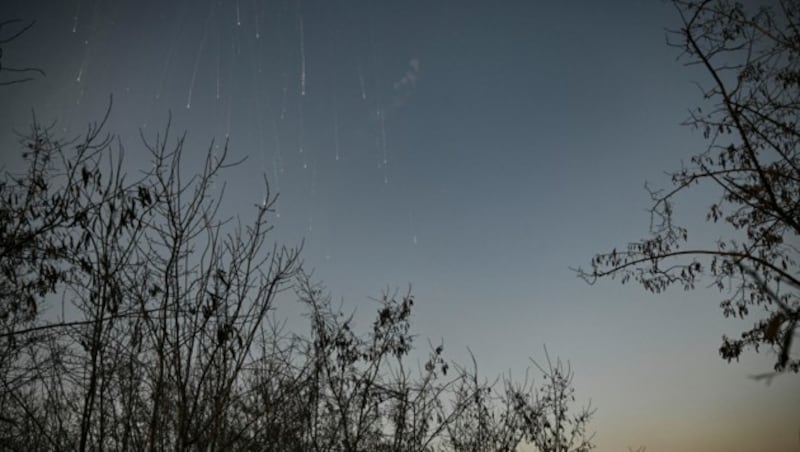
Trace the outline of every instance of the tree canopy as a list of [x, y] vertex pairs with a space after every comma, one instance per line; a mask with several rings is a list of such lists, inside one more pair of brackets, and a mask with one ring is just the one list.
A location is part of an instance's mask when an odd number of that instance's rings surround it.
[[[651, 191], [651, 236], [593, 257], [589, 270], [579, 269], [579, 275], [590, 282], [606, 277], [639, 283], [646, 290], [658, 294], [674, 284], [690, 291], [706, 276], [724, 295], [720, 306], [725, 317], [753, 318], [753, 326], [738, 337], [723, 336], [719, 352], [726, 361], [737, 360], [745, 350], [767, 347], [776, 351], [775, 371], [800, 371], [800, 361], [791, 349], [800, 314], [800, 148], [800, 2], [782, 0], [776, 5], [755, 8], [723, 0], [688, 1], [674, 0], [683, 25], [669, 34], [669, 44], [680, 50], [684, 63], [701, 68], [707, 78], [700, 86], [703, 103], [692, 110], [685, 124], [701, 131], [709, 145], [671, 174], [672, 188]], [[720, 198], [708, 206], [705, 220], [716, 225], [721, 234], [718, 240], [703, 247], [689, 246], [689, 231], [674, 218], [674, 202], [679, 194], [697, 191], [700, 186], [716, 187]]]
[[[6, 170], [0, 177], [0, 442], [6, 450], [256, 450], [279, 451], [510, 451], [529, 443], [546, 452], [586, 452], [594, 447], [588, 426], [594, 411], [590, 406], [575, 407], [572, 367], [548, 356], [538, 383], [500, 377], [490, 380], [479, 373], [477, 360], [466, 366], [447, 360], [442, 343], [414, 357], [415, 336], [410, 326], [415, 299], [410, 293], [385, 292], [379, 299], [374, 323], [361, 328], [330, 301], [331, 297], [302, 267], [300, 247], [287, 247], [271, 241], [276, 196], [264, 179], [263, 198], [252, 206], [252, 217], [219, 218], [222, 193], [213, 190], [214, 182], [230, 165], [227, 142], [217, 154], [213, 143], [206, 149], [199, 173], [184, 173], [182, 162], [189, 151], [184, 135], [172, 136], [169, 124], [155, 137], [141, 137], [150, 163], [131, 180], [124, 168], [121, 138], [104, 133], [111, 107], [103, 119], [78, 137], [64, 138], [34, 118], [29, 131], [20, 135], [21, 171]], [[273, 313], [280, 293], [291, 292], [308, 313], [309, 332], [286, 331]]]

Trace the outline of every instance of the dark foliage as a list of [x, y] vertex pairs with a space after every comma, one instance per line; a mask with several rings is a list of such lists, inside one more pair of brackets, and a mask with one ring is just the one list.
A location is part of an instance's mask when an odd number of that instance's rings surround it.
[[[724, 296], [721, 306], [725, 317], [755, 317], [753, 326], [738, 337], [723, 336], [720, 355], [728, 361], [739, 358], [743, 350], [765, 346], [776, 351], [775, 371], [800, 371], [800, 360], [790, 352], [800, 316], [800, 270], [798, 266], [800, 226], [800, 68], [800, 2], [783, 0], [772, 7], [751, 8], [724, 0], [689, 1], [675, 0], [683, 26], [670, 34], [671, 45], [681, 50], [687, 64], [701, 67], [709, 78], [702, 90], [704, 105], [692, 110], [686, 124], [700, 130], [709, 143], [706, 150], [694, 156], [689, 163], [672, 173], [672, 189], [651, 191], [653, 201], [651, 237], [593, 257], [590, 270], [578, 272], [590, 282], [609, 276], [639, 283], [649, 292], [659, 293], [676, 284], [689, 291], [706, 275]], [[688, 231], [673, 221], [673, 202], [680, 193], [692, 193], [705, 184], [719, 188], [720, 198], [708, 207], [706, 220], [720, 226], [726, 235], [705, 247], [688, 247]]]
[[[443, 346], [431, 346], [422, 365], [410, 365], [415, 342], [409, 324], [415, 301], [411, 294], [384, 293], [374, 321], [363, 333], [301, 269], [299, 249], [269, 244], [274, 197], [265, 181], [265, 196], [248, 225], [217, 217], [222, 196], [211, 189], [227, 161], [227, 145], [218, 157], [208, 148], [201, 172], [186, 178], [181, 172], [185, 137], [170, 138], [170, 131], [143, 142], [153, 165], [132, 181], [125, 176], [119, 139], [101, 134], [105, 120], [77, 139], [61, 140], [34, 119], [31, 131], [20, 137], [26, 169], [18, 174], [6, 172], [0, 185], [0, 443], [4, 450], [256, 450], [279, 451], [510, 451], [527, 442], [544, 451], [588, 451], [593, 447], [586, 429], [593, 411], [587, 407], [575, 411], [571, 369], [558, 362], [539, 367], [543, 380], [539, 386], [502, 379], [490, 382], [479, 376], [476, 362], [470, 369], [445, 360]], [[308, 313], [309, 334], [286, 333], [271, 313], [280, 293], [292, 289]]]
[[4, 63], [4, 46], [9, 44], [18, 39], [32, 27], [36, 23], [33, 21], [25, 23], [20, 19], [11, 19], [9, 20], [0, 20], [0, 87], [19, 83], [23, 83], [34, 79], [34, 74], [45, 75], [41, 69], [33, 67], [22, 67], [10, 66]]

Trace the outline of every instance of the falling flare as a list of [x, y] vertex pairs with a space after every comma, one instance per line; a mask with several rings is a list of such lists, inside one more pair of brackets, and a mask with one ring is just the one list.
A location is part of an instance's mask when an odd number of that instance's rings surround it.
[[335, 160], [338, 161], [340, 160], [340, 153], [339, 132], [338, 111], [337, 100], [335, 93], [333, 98], [334, 102], [333, 121], [334, 119], [334, 138], [335, 156]]
[[76, 33], [81, 7], [81, 2], [82, 1], [78, 0], [75, 13], [73, 18], [73, 22], [72, 33]]
[[85, 47], [83, 60], [82, 61], [76, 78], [76, 82], [81, 82], [85, 68], [87, 64], [89, 52], [89, 48], [88, 46], [89, 42], [88, 39], [84, 41], [84, 45]]
[[196, 57], [191, 80], [188, 93], [187, 100], [186, 108], [190, 110], [192, 100], [193, 90], [198, 70], [200, 60], [203, 50], [205, 42], [207, 37], [208, 25], [208, 21], [210, 20], [213, 9], [209, 11], [208, 19], [203, 27], [203, 33]]
[[[231, 113], [233, 101], [233, 97], [232, 90], [228, 88], [227, 93], [227, 102], [226, 125], [226, 131], [225, 136], [227, 140], [230, 136], [231, 126]], [[232, 86], [232, 82], [234, 74], [234, 64], [236, 56], [235, 48], [232, 43], [231, 52], [228, 79], [228, 84]]]
[[301, 91], [301, 96], [305, 96], [306, 92], [306, 65], [305, 58], [304, 31], [304, 27], [302, 15], [300, 12], [300, 4], [298, 0], [298, 11], [297, 13], [298, 17], [300, 40], [301, 71], [300, 77]]
[[219, 31], [217, 34], [217, 44], [216, 67], [216, 100], [220, 101], [220, 77], [221, 55], [221, 39]]
[[284, 72], [284, 85], [282, 89], [281, 102], [281, 109], [280, 118], [281, 120], [285, 119], [286, 111], [286, 101], [287, 93], [288, 89], [286, 85], [286, 75]]
[[360, 62], [357, 67], [359, 81], [361, 90], [361, 94], [362, 100], [366, 100], [367, 96], [366, 97], [365, 82], [362, 69]]
[[259, 20], [258, 21], [259, 16], [258, 5], [257, 0], [253, 1], [254, 8], [254, 12], [255, 32], [255, 37], [256, 39], [260, 39], [260, 35]]
[[237, 0], [236, 5], [236, 24], [237, 26], [241, 26], [240, 11], [239, 5], [239, 1]]
[[413, 210], [409, 210], [409, 227], [412, 237], [412, 241], [414, 245], [417, 245], [418, 241], [417, 235], [415, 229], [413, 215]]
[[384, 167], [388, 162], [387, 141], [386, 136], [385, 119], [385, 115], [383, 109], [379, 106], [377, 111], [380, 121], [381, 142], [381, 146], [383, 157], [383, 161]]
[[165, 60], [155, 96], [156, 100], [160, 99], [162, 93], [165, 80], [166, 79], [178, 39], [181, 33], [182, 28], [186, 15], [185, 8], [182, 15], [181, 13], [177, 26], [172, 36]]

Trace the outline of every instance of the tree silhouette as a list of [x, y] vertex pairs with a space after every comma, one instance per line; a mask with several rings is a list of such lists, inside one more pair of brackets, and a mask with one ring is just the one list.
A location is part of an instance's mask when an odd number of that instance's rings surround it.
[[[63, 140], [36, 119], [20, 140], [25, 170], [5, 173], [0, 181], [0, 442], [5, 450], [102, 450], [433, 451], [515, 450], [521, 443], [537, 444], [542, 451], [587, 451], [593, 446], [586, 430], [593, 410], [575, 407], [570, 370], [559, 363], [540, 368], [543, 384], [480, 379], [476, 363], [469, 369], [445, 359], [443, 345], [431, 346], [423, 365], [411, 364], [414, 339], [410, 327], [414, 296], [384, 293], [373, 323], [360, 333], [352, 319], [330, 304], [330, 296], [301, 269], [300, 250], [271, 243], [273, 194], [264, 180], [264, 199], [254, 205], [251, 221], [218, 218], [222, 197], [211, 189], [229, 163], [227, 143], [216, 156], [210, 144], [198, 174], [181, 172], [186, 151], [184, 136], [171, 137], [169, 123], [158, 136], [142, 139], [151, 164], [133, 180], [124, 171], [121, 139], [103, 132], [111, 107], [101, 121], [90, 126], [83, 136]], [[308, 314], [309, 334], [286, 332], [271, 314], [280, 293], [292, 289]]]
[[[685, 64], [703, 68], [708, 80], [702, 90], [704, 105], [693, 110], [685, 124], [700, 130], [708, 141], [707, 149], [695, 155], [688, 164], [671, 173], [673, 188], [649, 191], [653, 200], [650, 237], [593, 257], [589, 270], [578, 269], [579, 275], [591, 283], [602, 277], [619, 277], [623, 283], [633, 280], [655, 294], [675, 284], [692, 290], [705, 274], [724, 295], [721, 305], [725, 317], [755, 317], [754, 326], [734, 339], [723, 335], [720, 356], [730, 362], [747, 349], [759, 350], [763, 345], [776, 351], [775, 371], [800, 371], [800, 361], [790, 350], [800, 314], [800, 275], [798, 241], [800, 234], [800, 84], [800, 5], [796, 1], [782, 0], [774, 7], [751, 8], [724, 0], [674, 1], [682, 22], [681, 29], [670, 32], [670, 44], [681, 50]], [[700, 185], [712, 185], [720, 191], [720, 199], [709, 206], [705, 220], [714, 224], [726, 235], [704, 247], [688, 246], [688, 230], [675, 222], [672, 205], [678, 194], [695, 192]]]
[[[4, 50], [3, 46], [12, 42], [19, 38], [35, 24], [35, 20], [24, 24], [21, 19], [12, 19], [0, 21], [0, 86], [6, 86], [29, 81], [34, 79], [33, 74], [37, 74], [41, 76], [45, 75], [41, 69], [33, 67], [19, 67], [9, 66], [3, 63]], [[6, 34], [4, 28], [12, 27], [11, 31]], [[4, 74], [9, 74], [8, 78]]]

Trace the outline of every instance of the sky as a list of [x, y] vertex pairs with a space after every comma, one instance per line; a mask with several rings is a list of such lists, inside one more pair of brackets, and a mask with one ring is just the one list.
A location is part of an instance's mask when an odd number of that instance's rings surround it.
[[[171, 115], [173, 132], [188, 132], [186, 166], [199, 165], [213, 138], [217, 146], [228, 138], [232, 160], [247, 157], [245, 163], [226, 172], [224, 214], [246, 216], [264, 197], [261, 173], [279, 193], [274, 240], [292, 245], [304, 240], [304, 262], [334, 295], [369, 321], [382, 290], [411, 288], [416, 300], [413, 327], [420, 344], [443, 340], [450, 357], [463, 363], [472, 350], [485, 376], [507, 373], [522, 376], [531, 359], [544, 360], [544, 348], [572, 364], [578, 397], [598, 408], [592, 426], [599, 452], [647, 446], [647, 451], [785, 451], [800, 448], [800, 378], [785, 375], [768, 386], [749, 377], [770, 370], [773, 356], [748, 354], [738, 363], [727, 364], [717, 354], [722, 334], [736, 335], [749, 325], [722, 317], [719, 294], [709, 289], [652, 295], [638, 287], [607, 280], [589, 287], [569, 267], [586, 266], [593, 255], [647, 235], [649, 198], [643, 183], [667, 187], [667, 172], [705, 148], [701, 133], [679, 125], [701, 96], [694, 82], [706, 82], [703, 72], [682, 65], [676, 49], [667, 46], [665, 29], [676, 26], [677, 11], [662, 0], [593, 2], [409, 0], [400, 1], [332, 0], [64, 0], [3, 1], [2, 16], [37, 20], [30, 32], [3, 49], [3, 64], [42, 67], [47, 77], [0, 90], [0, 157], [12, 167], [19, 152], [12, 129], [26, 130], [33, 110], [42, 121], [55, 121], [65, 134], [76, 134], [101, 117], [112, 94], [113, 107], [109, 130], [120, 134], [130, 169], [148, 165], [138, 132], [153, 137]], [[701, 190], [681, 199], [676, 213], [699, 242], [713, 240], [725, 232], [703, 223], [704, 210], [715, 193]], [[281, 299], [277, 312], [296, 318], [300, 306]]]

